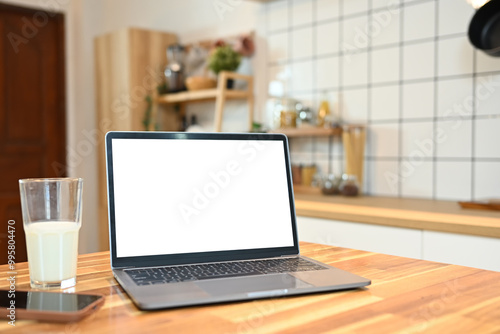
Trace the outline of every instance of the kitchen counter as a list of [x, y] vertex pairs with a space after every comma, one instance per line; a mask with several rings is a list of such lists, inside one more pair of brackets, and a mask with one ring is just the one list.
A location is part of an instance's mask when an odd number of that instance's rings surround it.
[[329, 196], [296, 192], [295, 197], [296, 212], [298, 216], [320, 218], [378, 225], [445, 232], [500, 238], [500, 211], [467, 209], [462, 209], [457, 202], [449, 201], [401, 198], [363, 196], [355, 197]]

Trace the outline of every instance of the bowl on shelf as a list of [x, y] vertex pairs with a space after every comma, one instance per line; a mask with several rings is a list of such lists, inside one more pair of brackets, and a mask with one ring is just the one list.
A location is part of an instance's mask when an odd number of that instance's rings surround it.
[[187, 89], [191, 91], [194, 90], [199, 90], [215, 88], [217, 84], [216, 80], [208, 77], [198, 76], [193, 76], [186, 78], [185, 82]]

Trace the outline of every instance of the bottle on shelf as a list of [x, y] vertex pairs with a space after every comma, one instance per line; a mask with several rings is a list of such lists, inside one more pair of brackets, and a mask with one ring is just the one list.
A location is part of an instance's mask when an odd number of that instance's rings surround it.
[[317, 125], [320, 127], [329, 127], [328, 121], [331, 117], [331, 113], [329, 103], [328, 101], [326, 92], [324, 92], [322, 98], [318, 112], [318, 116]]

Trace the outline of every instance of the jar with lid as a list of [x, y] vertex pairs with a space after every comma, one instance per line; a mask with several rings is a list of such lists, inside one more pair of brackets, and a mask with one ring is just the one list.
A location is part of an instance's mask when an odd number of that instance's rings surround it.
[[303, 164], [301, 168], [301, 179], [302, 185], [307, 186], [314, 186], [315, 184], [315, 177], [317, 170], [317, 168], [315, 164]]
[[269, 100], [268, 103], [268, 107], [271, 111], [273, 116], [273, 121], [272, 121], [274, 129], [287, 128], [295, 128], [297, 125], [297, 113], [295, 109], [295, 105], [297, 101], [293, 99], [285, 97], [277, 97]]
[[297, 126], [302, 128], [307, 127], [312, 127], [313, 125], [313, 114], [311, 108], [302, 105], [302, 104], [298, 103], [296, 106], [297, 113], [298, 117], [298, 122]]
[[343, 174], [342, 176], [342, 180], [339, 187], [340, 193], [345, 196], [357, 196], [359, 193], [359, 184], [356, 175], [348, 174]]
[[323, 175], [320, 180], [321, 192], [326, 195], [332, 195], [339, 194], [339, 187], [340, 179], [337, 175], [333, 174], [326, 174], [328, 175]]
[[185, 49], [182, 45], [178, 44], [171, 44], [167, 49], [167, 56], [168, 64], [164, 72], [166, 78], [167, 88], [169, 92], [177, 92], [185, 90], [184, 79], [184, 65]]

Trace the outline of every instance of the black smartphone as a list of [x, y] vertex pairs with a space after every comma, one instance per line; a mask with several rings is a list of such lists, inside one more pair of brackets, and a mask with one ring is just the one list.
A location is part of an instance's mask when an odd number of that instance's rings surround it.
[[97, 309], [104, 303], [105, 297], [102, 295], [75, 293], [52, 292], [38, 291], [22, 291], [0, 290], [0, 315], [4, 320], [5, 318], [14, 325], [16, 320], [35, 320], [61, 322], [68, 322], [77, 321], [87, 316]]

